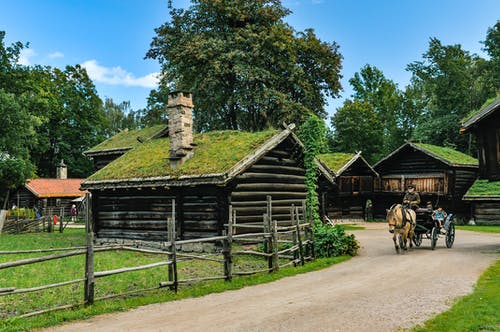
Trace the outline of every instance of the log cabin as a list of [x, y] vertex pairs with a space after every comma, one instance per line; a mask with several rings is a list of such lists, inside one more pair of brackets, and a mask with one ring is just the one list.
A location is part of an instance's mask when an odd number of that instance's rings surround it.
[[464, 200], [471, 203], [471, 209], [472, 219], [476, 224], [489, 225], [500, 225], [500, 97], [488, 102], [481, 108], [477, 111], [472, 113], [468, 118], [464, 120], [461, 129], [461, 133], [469, 133], [476, 136], [478, 157], [479, 161], [479, 178], [467, 192], [464, 196]]
[[[167, 241], [167, 220], [175, 210], [177, 237], [183, 239], [220, 235], [228, 218], [230, 204], [236, 212], [238, 223], [262, 222], [267, 205], [266, 196], [272, 196], [272, 219], [279, 221], [289, 220], [291, 204], [301, 205], [306, 197], [305, 170], [303, 160], [303, 145], [293, 132], [294, 125], [289, 125], [283, 130], [268, 130], [254, 133], [231, 130], [215, 131], [197, 134], [192, 133], [192, 114], [193, 104], [190, 93], [179, 92], [170, 94], [167, 108], [169, 113], [169, 137], [154, 136], [137, 144], [122, 155], [99, 170], [84, 181], [81, 186], [92, 193], [93, 226], [98, 242], [113, 242], [118, 239], [140, 241]], [[329, 181], [333, 186], [334, 180], [325, 168], [318, 163], [323, 181]]]
[[318, 160], [326, 166], [334, 178], [336, 185], [332, 186], [327, 184], [325, 190], [321, 190], [320, 195], [320, 208], [323, 216], [327, 216], [331, 219], [340, 219], [344, 218], [355, 219], [365, 219], [367, 202], [372, 199], [374, 181], [379, 176], [369, 163], [362, 157], [361, 152], [355, 154], [349, 153], [336, 153], [322, 154], [318, 156]]
[[30, 179], [22, 187], [17, 190], [13, 196], [13, 203], [22, 208], [35, 208], [43, 215], [50, 213], [56, 214], [60, 216], [64, 213], [65, 216], [69, 216], [71, 207], [75, 200], [84, 197], [87, 192], [79, 189], [84, 179], [78, 178], [67, 178], [67, 167], [62, 160], [57, 167], [56, 178], [42, 178]]
[[478, 161], [474, 158], [450, 148], [443, 147], [427, 144], [407, 142], [374, 165], [375, 170], [381, 177], [376, 181], [373, 204], [373, 213], [376, 218], [385, 218], [386, 209], [395, 203], [400, 203], [408, 184], [414, 184], [421, 197], [421, 207], [430, 201], [434, 206], [440, 206], [462, 218], [466, 218], [470, 212], [470, 208], [462, 200], [464, 194], [476, 179], [478, 172]]

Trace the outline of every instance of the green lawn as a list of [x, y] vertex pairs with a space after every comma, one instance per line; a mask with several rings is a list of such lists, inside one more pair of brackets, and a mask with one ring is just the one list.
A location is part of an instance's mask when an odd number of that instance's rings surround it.
[[[303, 266], [285, 268], [276, 273], [266, 273], [245, 277], [235, 277], [231, 283], [222, 280], [198, 283], [190, 286], [180, 285], [177, 295], [167, 288], [144, 292], [124, 298], [119, 298], [97, 301], [92, 306], [48, 313], [34, 317], [21, 319], [14, 317], [25, 313], [61, 305], [83, 302], [83, 283], [29, 293], [0, 296], [0, 331], [23, 331], [55, 325], [66, 321], [81, 319], [104, 313], [125, 310], [142, 305], [204, 295], [271, 281], [288, 276], [320, 269], [350, 259], [344, 256], [334, 258], [318, 259]], [[85, 259], [83, 255], [51, 261], [1, 270], [0, 277], [0, 288], [10, 287], [25, 288], [76, 279], [84, 277]], [[0, 235], [0, 251], [67, 247], [85, 245], [85, 232], [81, 229], [66, 229], [64, 233], [48, 233], [13, 235]], [[159, 282], [168, 280], [168, 267], [161, 267], [127, 273], [96, 279], [96, 297], [111, 295], [124, 292], [157, 287]], [[149, 264], [166, 258], [157, 255], [120, 251], [95, 253], [95, 271], [100, 271]], [[179, 280], [206, 276], [223, 275], [223, 267], [222, 263], [194, 260], [189, 260], [178, 263]], [[264, 259], [247, 256], [234, 256], [233, 271], [266, 268], [268, 263]], [[32, 257], [49, 255], [49, 253], [0, 255], [0, 263]], [[221, 255], [214, 254], [214, 258], [222, 259]]]
[[480, 278], [475, 288], [473, 293], [458, 300], [451, 309], [438, 315], [434, 318], [428, 321], [422, 326], [413, 329], [412, 332], [451, 332], [474, 331], [480, 332], [493, 331], [500, 331], [500, 260], [497, 260]]
[[472, 231], [481, 232], [496, 233], [500, 233], [500, 226], [494, 226], [468, 225], [457, 225], [456, 228], [462, 230]]
[[361, 226], [353, 224], [338, 224], [339, 226], [345, 230], [363, 230], [366, 228], [363, 226]]

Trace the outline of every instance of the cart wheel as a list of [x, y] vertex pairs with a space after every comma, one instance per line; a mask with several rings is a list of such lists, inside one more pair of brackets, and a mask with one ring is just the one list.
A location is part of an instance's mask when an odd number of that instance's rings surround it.
[[431, 249], [433, 250], [435, 249], [438, 238], [438, 232], [439, 232], [437, 227], [433, 227], [431, 233]]
[[422, 241], [422, 234], [420, 233], [416, 233], [415, 235], [414, 233], [413, 241], [415, 245], [415, 246], [419, 247], [421, 245]]
[[445, 242], [446, 240], [446, 246], [447, 248], [451, 248], [453, 246], [455, 235], [455, 227], [453, 223], [452, 223], [448, 226], [448, 230], [447, 232]]

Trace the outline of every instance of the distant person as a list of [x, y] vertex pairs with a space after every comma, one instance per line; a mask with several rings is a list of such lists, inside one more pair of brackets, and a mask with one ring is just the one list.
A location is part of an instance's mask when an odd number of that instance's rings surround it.
[[76, 215], [77, 211], [76, 206], [74, 203], [71, 208], [71, 221], [74, 222], [76, 221]]
[[403, 206], [416, 210], [419, 206], [421, 202], [420, 195], [415, 190], [415, 185], [413, 184], [409, 184], [407, 188], [407, 192], [405, 194], [403, 198]]
[[432, 219], [438, 222], [440, 231], [443, 234], [445, 234], [445, 230], [443, 228], [443, 223], [447, 216], [447, 213], [441, 208], [443, 207], [438, 207], [432, 214]]

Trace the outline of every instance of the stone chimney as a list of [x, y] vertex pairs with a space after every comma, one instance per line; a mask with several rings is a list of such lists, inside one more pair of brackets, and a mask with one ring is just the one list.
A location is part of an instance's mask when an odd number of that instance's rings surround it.
[[192, 102], [192, 97], [191, 93], [183, 92], [173, 92], [169, 94], [167, 107], [168, 113], [169, 136], [170, 142], [170, 166], [174, 169], [193, 156], [193, 126], [192, 111], [194, 106]]
[[56, 172], [56, 178], [59, 179], [67, 179], [67, 167], [66, 163], [65, 165], [63, 160], [61, 160], [60, 164], [57, 165]]

